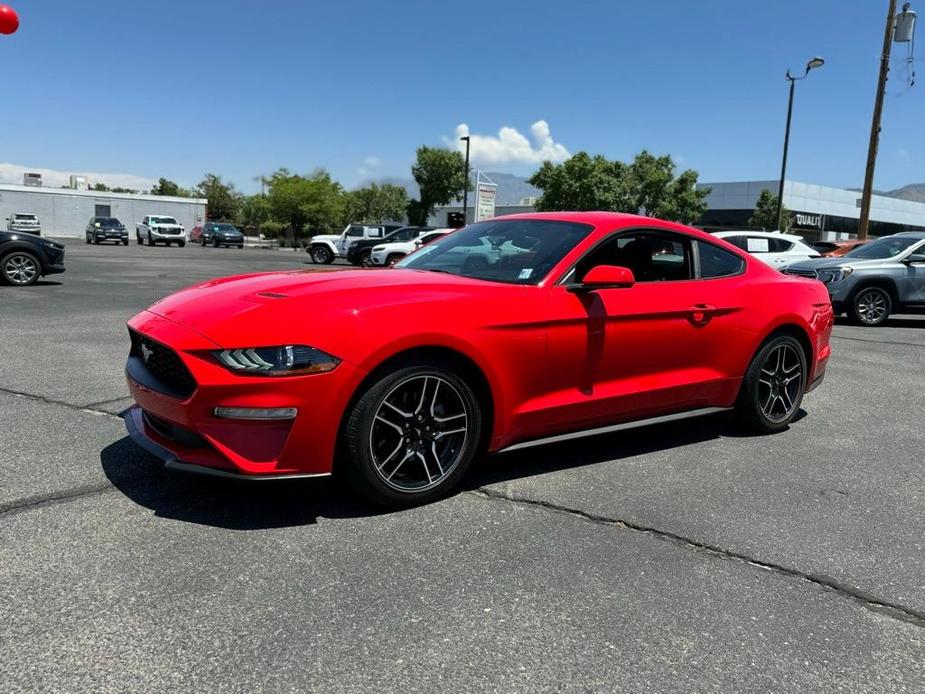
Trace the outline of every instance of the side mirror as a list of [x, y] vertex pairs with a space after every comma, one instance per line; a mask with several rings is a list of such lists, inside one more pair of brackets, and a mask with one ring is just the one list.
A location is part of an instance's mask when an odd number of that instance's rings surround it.
[[913, 253], [905, 258], [902, 262], [908, 265], [911, 264], [925, 264], [925, 253]]
[[626, 267], [606, 265], [599, 265], [587, 272], [582, 282], [567, 285], [567, 290], [574, 293], [580, 293], [612, 288], [627, 288], [635, 285], [635, 279], [632, 271]]

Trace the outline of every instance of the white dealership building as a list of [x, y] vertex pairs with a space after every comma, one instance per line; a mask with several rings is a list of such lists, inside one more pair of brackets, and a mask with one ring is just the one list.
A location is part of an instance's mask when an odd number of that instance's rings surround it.
[[161, 215], [175, 217], [187, 232], [194, 226], [206, 219], [206, 199], [105, 192], [70, 188], [58, 188], [0, 183], [0, 228], [5, 229], [7, 224], [6, 219], [15, 213], [35, 214], [39, 219], [43, 236], [56, 237], [81, 237], [90, 218], [96, 216], [117, 217], [132, 234], [136, 225], [147, 215]]
[[[784, 187], [783, 203], [791, 211], [793, 232], [798, 233], [810, 240], [825, 240], [844, 239], [856, 236], [859, 218], [861, 192], [787, 180]], [[747, 228], [747, 222], [762, 191], [766, 189], [777, 195], [779, 180], [704, 183], [697, 186], [711, 189], [705, 201], [709, 207], [697, 225], [710, 230], [737, 229]], [[870, 236], [882, 236], [905, 231], [925, 229], [925, 203], [874, 194], [872, 198], [869, 229]]]

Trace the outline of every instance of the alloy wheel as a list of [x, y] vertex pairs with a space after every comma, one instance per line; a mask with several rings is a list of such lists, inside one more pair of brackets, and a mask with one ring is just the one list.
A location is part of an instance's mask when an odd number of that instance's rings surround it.
[[770, 352], [761, 368], [758, 379], [758, 403], [763, 415], [772, 422], [783, 422], [791, 416], [798, 405], [800, 392], [804, 378], [802, 360], [795, 347], [789, 344], [780, 344]]
[[861, 292], [858, 296], [856, 300], [857, 315], [861, 322], [870, 325], [875, 325], [885, 320], [889, 312], [889, 297], [882, 289], [876, 288], [869, 288]]
[[380, 403], [374, 417], [369, 436], [369, 449], [376, 473], [385, 484], [400, 492], [419, 492], [435, 487], [450, 475], [461, 461], [468, 437], [470, 415], [462, 395], [452, 383], [437, 375], [416, 375], [403, 380], [390, 390]]
[[28, 254], [20, 253], [12, 253], [5, 258], [3, 268], [4, 277], [13, 284], [18, 285], [26, 285], [30, 284], [36, 280], [38, 275], [38, 267], [34, 258]]

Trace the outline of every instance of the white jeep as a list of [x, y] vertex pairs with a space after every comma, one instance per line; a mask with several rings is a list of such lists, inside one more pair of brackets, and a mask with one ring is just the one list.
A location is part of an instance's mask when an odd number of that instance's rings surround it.
[[338, 235], [317, 235], [312, 237], [308, 251], [313, 262], [319, 264], [329, 264], [336, 258], [346, 258], [348, 250], [353, 243], [360, 240], [376, 240], [381, 238], [387, 233], [402, 226], [398, 224], [388, 224], [372, 225], [350, 224]]

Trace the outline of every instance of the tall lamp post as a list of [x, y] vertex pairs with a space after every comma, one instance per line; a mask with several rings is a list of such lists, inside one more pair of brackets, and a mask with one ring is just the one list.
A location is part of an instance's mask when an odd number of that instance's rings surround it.
[[808, 61], [803, 75], [798, 77], [791, 75], [789, 69], [786, 74], [786, 79], [790, 82], [788, 106], [783, 153], [778, 195], [778, 211], [777, 228], [782, 230], [783, 214], [783, 199], [784, 189], [791, 123], [794, 94], [795, 82], [804, 79], [811, 70], [823, 66], [825, 61], [822, 58], [817, 56]]
[[468, 224], [468, 214], [467, 216], [468, 202], [469, 174], [470, 136], [466, 136], [460, 137], [460, 140], [466, 142], [465, 166], [465, 182], [463, 204], [463, 216], [464, 226]]

